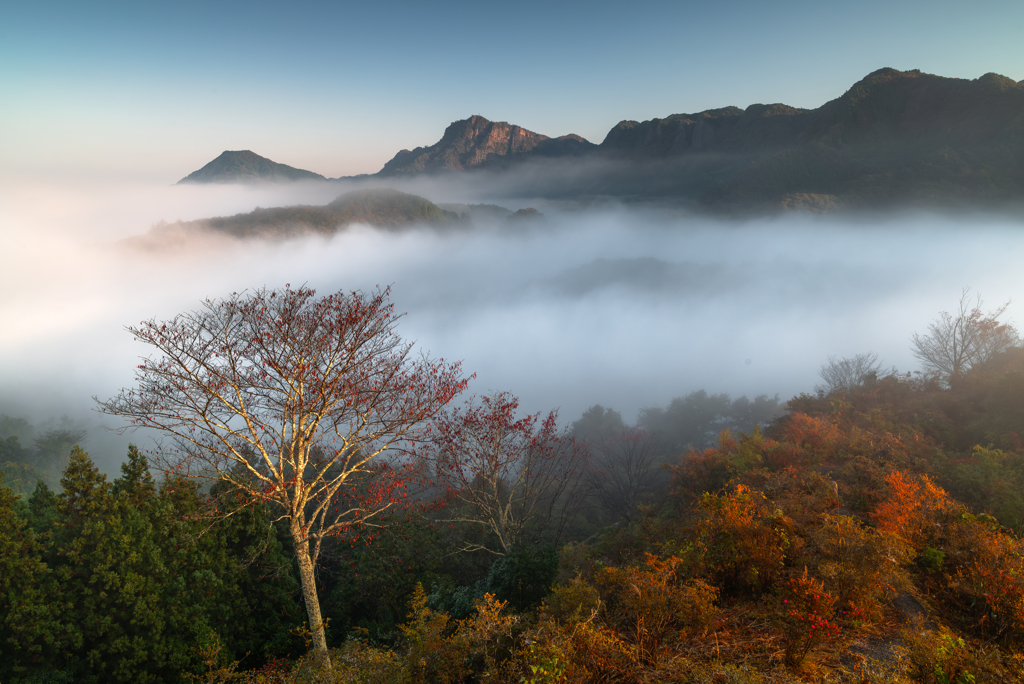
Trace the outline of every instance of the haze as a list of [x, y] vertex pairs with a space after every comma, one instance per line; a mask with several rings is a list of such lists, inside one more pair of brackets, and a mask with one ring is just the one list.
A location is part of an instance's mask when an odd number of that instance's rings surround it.
[[[554, 137], [575, 132], [598, 144], [615, 123], [759, 102], [816, 108], [883, 66], [972, 79], [992, 71], [1020, 80], [1024, 3], [887, 3], [755, 3], [737, 0], [698, 6], [685, 3], [517, 3], [514, 9], [463, 2], [359, 4], [180, 3], [130, 6], [43, 2], [7, 7], [0, 28], [0, 313], [0, 411], [39, 422], [64, 413], [93, 423], [91, 396], [106, 397], [131, 382], [136, 357], [147, 353], [122, 328], [196, 308], [203, 299], [249, 288], [307, 283], [322, 292], [392, 284], [395, 306], [408, 312], [398, 331], [431, 355], [463, 360], [467, 373], [479, 373], [471, 391], [512, 390], [532, 412], [558, 407], [567, 422], [595, 402], [614, 407], [627, 416], [692, 390], [789, 396], [814, 389], [817, 368], [827, 357], [875, 350], [886, 364], [914, 370], [907, 341], [970, 286], [994, 306], [1016, 295], [1022, 241], [1019, 222], [989, 217], [909, 215], [836, 220], [796, 216], [733, 222], [691, 216], [681, 211], [608, 205], [562, 206], [530, 199], [547, 177], [408, 182], [393, 186], [442, 202], [485, 202], [543, 210], [547, 222], [513, 235], [493, 225], [451, 236], [420, 230], [391, 235], [355, 227], [328, 241], [235, 245], [199, 243], [173, 254], [133, 252], [112, 245], [157, 223], [247, 212], [258, 206], [328, 202], [348, 185], [300, 185], [258, 189], [170, 186], [224, 151], [244, 149], [330, 177], [377, 172], [398, 150], [434, 143], [448, 124], [476, 113]], [[93, 429], [88, 447], [120, 459], [125, 443], [103, 443]], [[1006, 315], [1021, 322], [1016, 302]]]
[[[908, 337], [957, 302], [963, 286], [970, 286], [994, 306], [1015, 295], [1024, 240], [1019, 223], [990, 217], [945, 217], [924, 214], [837, 220], [795, 215], [744, 221], [724, 221], [672, 211], [611, 205], [573, 209], [495, 194], [469, 196], [488, 187], [421, 181], [412, 186], [433, 201], [489, 201], [514, 209], [531, 204], [546, 213], [542, 223], [512, 229], [502, 223], [442, 234], [426, 227], [393, 234], [355, 225], [330, 239], [237, 243], [203, 241], [170, 251], [142, 251], [115, 244], [118, 239], [143, 233], [156, 221], [230, 214], [276, 204], [324, 203], [349, 186], [320, 184], [251, 189], [236, 186], [174, 187], [133, 184], [47, 185], [20, 184], [9, 187], [2, 205], [10, 249], [3, 250], [0, 348], [1, 412], [36, 419], [64, 414], [92, 424], [92, 395], [106, 398], [132, 382], [137, 357], [151, 353], [123, 330], [123, 326], [196, 309], [202, 300], [250, 288], [308, 284], [322, 293], [392, 285], [396, 309], [407, 312], [397, 331], [432, 356], [462, 360], [466, 372], [479, 374], [470, 391], [511, 390], [531, 412], [559, 408], [566, 423], [596, 402], [619, 410], [630, 420], [642, 406], [657, 406], [696, 389], [750, 396], [778, 393], [783, 399], [815, 388], [818, 366], [828, 358], [875, 350], [887, 366], [916, 371]], [[1006, 316], [1020, 321], [1016, 302]], [[40, 196], [62, 198], [59, 203], [37, 201]]]

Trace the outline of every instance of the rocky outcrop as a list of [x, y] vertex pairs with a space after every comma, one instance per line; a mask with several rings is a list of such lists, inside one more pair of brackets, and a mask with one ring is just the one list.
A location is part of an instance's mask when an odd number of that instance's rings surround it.
[[505, 122], [493, 122], [477, 115], [448, 125], [440, 141], [431, 146], [401, 151], [382, 168], [381, 175], [444, 171], [506, 165], [511, 162], [520, 161], [535, 155], [544, 157], [577, 156], [597, 147], [579, 136], [569, 135], [554, 139]]

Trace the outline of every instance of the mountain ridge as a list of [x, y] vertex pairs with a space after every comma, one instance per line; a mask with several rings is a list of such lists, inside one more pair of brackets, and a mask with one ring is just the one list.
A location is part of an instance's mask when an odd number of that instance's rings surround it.
[[553, 160], [566, 164], [597, 159], [599, 164], [582, 164], [571, 174], [527, 174], [523, 192], [556, 199], [607, 197], [634, 200], [674, 201], [713, 211], [799, 209], [817, 212], [897, 206], [1018, 205], [1024, 198], [1024, 84], [991, 72], [973, 80], [942, 77], [913, 70], [881, 68], [860, 79], [838, 97], [810, 110], [779, 103], [720, 108], [641, 121], [623, 120], [613, 126], [599, 145], [572, 134], [555, 138], [477, 115], [450, 124], [436, 144], [400, 151], [378, 171], [358, 178], [393, 178], [436, 174], [471, 173], [477, 170], [505, 171]]

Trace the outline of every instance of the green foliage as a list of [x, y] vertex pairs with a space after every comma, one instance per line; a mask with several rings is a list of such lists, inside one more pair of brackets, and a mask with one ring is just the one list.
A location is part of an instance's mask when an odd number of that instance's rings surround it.
[[465, 618], [472, 614], [475, 604], [491, 593], [499, 600], [508, 602], [514, 611], [524, 611], [539, 604], [549, 592], [557, 576], [559, 560], [557, 551], [552, 546], [541, 546], [515, 550], [498, 558], [490, 567], [486, 576], [472, 585], [456, 587], [439, 587], [429, 596], [429, 604], [436, 610], [441, 610], [457, 618]]
[[[353, 630], [364, 630], [374, 643], [389, 642], [406, 615], [409, 600], [418, 582], [430, 586], [452, 585], [451, 574], [462, 574], [462, 563], [471, 564], [472, 560], [461, 555], [452, 558], [443, 531], [418, 517], [402, 515], [380, 519], [385, 528], [374, 535], [352, 540], [339, 540], [326, 543], [322, 555], [320, 579], [323, 584], [324, 616], [330, 618], [332, 645], [342, 645]], [[463, 615], [468, 615], [472, 608], [472, 601], [468, 601]]]
[[928, 573], [934, 573], [941, 572], [945, 561], [946, 555], [943, 551], [927, 546], [922, 554], [918, 557], [916, 562], [922, 570]]
[[0, 681], [46, 672], [56, 660], [57, 648], [66, 631], [63, 620], [61, 603], [50, 600], [55, 587], [52, 574], [41, 558], [43, 550], [36, 537], [25, 521], [18, 518], [14, 510], [15, 496], [3, 484], [3, 474], [0, 472], [0, 651], [7, 655], [0, 660]]
[[[81, 448], [72, 448], [57, 496], [41, 481], [24, 509], [25, 519], [0, 520], [0, 638], [16, 647], [17, 657], [0, 662], [0, 677], [14, 676], [31, 681], [57, 680], [66, 675], [78, 682], [178, 682], [182, 673], [195, 672], [201, 664], [194, 646], [224, 634], [225, 657], [255, 651], [255, 665], [296, 617], [292, 597], [296, 584], [286, 574], [268, 578], [252, 561], [255, 557], [278, 569], [287, 565], [262, 509], [241, 512], [209, 535], [200, 535], [207, 524], [195, 517], [205, 503], [194, 487], [173, 479], [158, 490], [142, 454], [132, 446], [119, 478], [110, 484]], [[13, 496], [0, 486], [0, 517], [13, 515]]]

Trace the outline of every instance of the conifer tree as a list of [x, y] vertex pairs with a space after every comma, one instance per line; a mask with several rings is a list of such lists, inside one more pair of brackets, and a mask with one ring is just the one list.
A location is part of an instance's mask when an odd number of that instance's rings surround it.
[[48, 588], [52, 589], [51, 572], [40, 559], [41, 547], [27, 523], [16, 516], [14, 506], [16, 499], [13, 493], [3, 485], [3, 473], [0, 471], [0, 653], [5, 654], [0, 660], [0, 681], [6, 681], [29, 670], [40, 670], [53, 658], [55, 646], [64, 630], [58, 622], [59, 606], [48, 601]]

